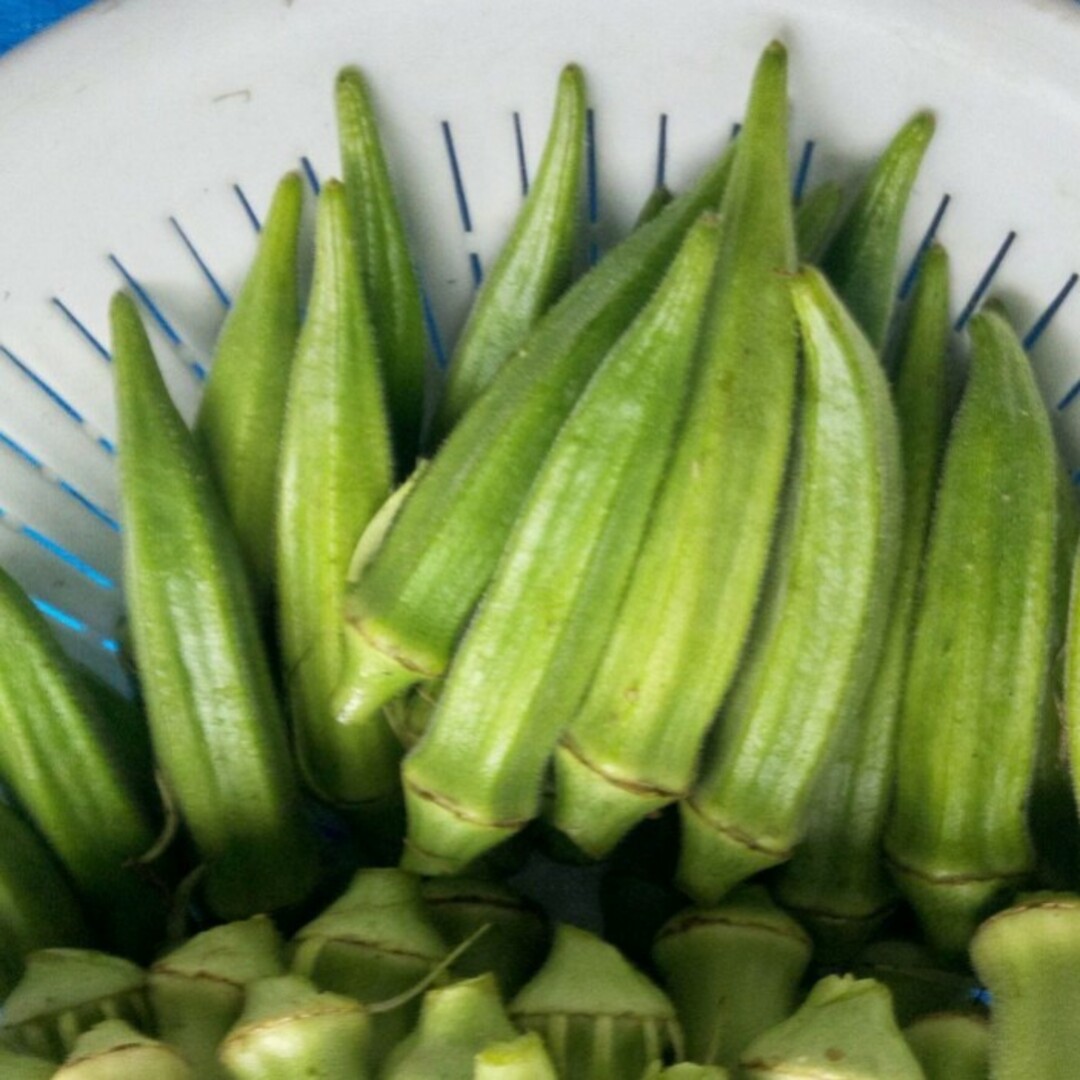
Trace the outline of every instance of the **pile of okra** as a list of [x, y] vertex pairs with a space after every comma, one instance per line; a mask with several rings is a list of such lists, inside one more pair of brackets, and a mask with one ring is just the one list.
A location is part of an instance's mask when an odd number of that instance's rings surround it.
[[[421, 295], [367, 86], [351, 67], [334, 84], [342, 173], [317, 195], [310, 288], [301, 293], [303, 184], [291, 173], [277, 187], [254, 260], [220, 334], [203, 401], [190, 428], [172, 404], [135, 301], [119, 293], [111, 305], [131, 695], [122, 696], [66, 657], [21, 587], [0, 571], [0, 1074], [9, 1079], [613, 1080], [800, 1077], [821, 1080], [1063, 1080], [1080, 1076], [1080, 775], [1080, 597], [1069, 600], [1080, 522], [1046, 410], [1007, 310], [992, 301], [952, 333], [948, 253], [936, 244], [920, 252], [914, 289], [897, 301], [902, 218], [935, 124], [918, 112], [850, 188], [828, 182], [792, 201], [785, 47], [771, 43], [756, 66], [739, 134], [686, 192], [655, 191], [631, 232], [590, 268], [578, 267], [587, 105], [582, 71], [563, 70], [541, 166], [499, 257], [476, 296], [437, 395], [431, 392]], [[553, 920], [521, 884], [538, 863], [599, 887], [602, 933]]]

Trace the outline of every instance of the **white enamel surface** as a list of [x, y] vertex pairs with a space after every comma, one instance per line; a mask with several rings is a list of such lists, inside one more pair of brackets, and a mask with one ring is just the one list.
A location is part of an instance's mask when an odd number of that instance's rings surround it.
[[[586, 68], [595, 120], [601, 248], [624, 231], [655, 181], [660, 114], [667, 114], [667, 182], [681, 188], [726, 139], [742, 108], [750, 74], [763, 44], [778, 35], [790, 45], [794, 163], [806, 139], [816, 141], [809, 182], [857, 173], [915, 108], [932, 107], [940, 122], [909, 212], [905, 265], [946, 192], [952, 197], [938, 233], [953, 254], [959, 311], [1010, 231], [1017, 235], [992, 284], [1026, 330], [1080, 265], [1080, 2], [1065, 0], [668, 0], [227, 0], [106, 0], [0, 60], [0, 341], [82, 414], [82, 425], [66, 415], [7, 358], [0, 355], [0, 435], [16, 441], [44, 465], [36, 469], [0, 445], [0, 560], [40, 596], [84, 620], [92, 633], [68, 635], [74, 648], [101, 668], [109, 666], [94, 634], [111, 634], [121, 595], [77, 572], [19, 530], [23, 523], [56, 540], [115, 582], [119, 577], [119, 536], [59, 485], [61, 479], [108, 514], [118, 514], [113, 460], [93, 439], [115, 433], [109, 367], [51, 301], [57, 296], [103, 341], [108, 297], [123, 280], [107, 256], [115, 255], [149, 292], [185, 342], [178, 350], [157, 334], [169, 383], [189, 414], [199, 392], [190, 364], [205, 361], [225, 311], [169, 219], [174, 216], [227, 292], [236, 291], [256, 236], [231, 185], [238, 183], [261, 214], [277, 177], [306, 154], [321, 178], [337, 170], [331, 89], [334, 72], [346, 62], [363, 66], [375, 89], [391, 161], [401, 189], [425, 285], [444, 341], [451, 342], [471, 293], [470, 252], [488, 265], [521, 200], [513, 114], [520, 114], [528, 166], [535, 169], [561, 64], [573, 58]], [[1080, 286], [1033, 350], [1039, 381], [1055, 407], [1080, 375]], [[463, 231], [442, 122], [449, 122], [474, 230]], [[1080, 402], [1057, 413], [1071, 466], [1080, 465]]]

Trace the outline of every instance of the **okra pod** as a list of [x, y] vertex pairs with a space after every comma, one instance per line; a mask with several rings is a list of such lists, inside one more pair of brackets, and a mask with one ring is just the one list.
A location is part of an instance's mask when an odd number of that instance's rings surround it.
[[397, 788], [400, 751], [388, 724], [378, 715], [368, 724], [342, 725], [336, 719], [330, 705], [342, 662], [344, 593], [349, 565], [361, 533], [391, 492], [393, 465], [376, 348], [350, 230], [345, 188], [333, 179], [322, 187], [317, 212], [314, 275], [307, 313], [294, 358], [283, 430], [277, 508], [277, 558], [278, 616], [298, 761], [307, 783], [326, 801], [349, 804], [385, 797]]
[[279, 452], [291, 363], [300, 323], [297, 251], [303, 192], [300, 175], [292, 172], [279, 182], [261, 232], [257, 254], [222, 328], [194, 428], [195, 437], [217, 481], [251, 578], [261, 612], [269, 609], [273, 588], [275, 552], [275, 505]]
[[123, 754], [114, 752], [114, 733], [101, 713], [81, 673], [64, 654], [42, 615], [14, 580], [0, 569], [0, 704], [0, 780], [14, 795], [86, 900], [89, 914], [124, 951], [147, 954], [163, 928], [165, 899], [130, 865], [152, 847], [159, 824], [150, 802], [144, 798], [143, 779], [130, 772]]
[[765, 49], [754, 78], [746, 119], [736, 143], [732, 175], [721, 206], [721, 249], [706, 309], [688, 406], [627, 589], [587, 693], [556, 752], [552, 822], [589, 855], [603, 855], [643, 816], [682, 796], [690, 786], [700, 746], [732, 676], [758, 595], [788, 454], [796, 370], [796, 343], [786, 271], [793, 269], [795, 258], [787, 150], [787, 55], [776, 42]]
[[479, 855], [516, 832], [539, 812], [543, 774], [559, 732], [569, 723], [603, 649], [663, 476], [692, 374], [703, 304], [716, 260], [718, 224], [709, 214], [691, 232], [655, 295], [605, 357], [552, 446], [528, 496], [501, 561], [459, 647], [425, 735], [405, 759], [403, 771], [408, 819], [405, 866], [423, 873], [457, 873]]
[[924, 1080], [922, 1070], [896, 1024], [888, 988], [872, 980], [859, 980], [849, 976], [827, 976], [816, 984], [797, 1013], [758, 1038], [742, 1055], [740, 1076], [746, 1080], [918, 1080]]
[[875, 348], [881, 351], [886, 341], [897, 290], [899, 244], [904, 213], [927, 147], [934, 133], [935, 119], [929, 112], [919, 112], [903, 125], [875, 164], [821, 259], [821, 267]]
[[1050, 422], [1019, 339], [999, 311], [986, 309], [970, 320], [971, 358], [966, 390], [948, 439], [925, 560], [899, 726], [896, 791], [885, 837], [886, 851], [903, 892], [914, 907], [929, 940], [944, 953], [963, 954], [975, 927], [1035, 866], [1025, 810], [1031, 784], [1049, 661], [1057, 519], [1057, 456]]
[[[57, 1067], [56, 1062], [34, 1055], [25, 1054], [0, 1046], [0, 1074], [7, 1080], [51, 1080], [55, 1075]], [[512, 1080], [519, 1080], [511, 1072]]]
[[122, 1019], [108, 1019], [80, 1035], [63, 1066], [55, 1073], [54, 1080], [143, 1080], [150, 1075], [156, 1080], [202, 1080], [202, 1074], [197, 1074], [173, 1048], [148, 1036]]
[[511, 1039], [518, 1035], [503, 1006], [494, 977], [489, 973], [429, 991], [425, 994], [417, 1027], [389, 1056], [380, 1075], [383, 1080], [472, 1080], [475, 1057], [491, 1043]]
[[247, 575], [215, 483], [165, 386], [134, 303], [119, 293], [112, 302], [111, 316], [118, 411], [125, 582], [135, 646], [156, 757], [175, 803], [207, 865], [205, 888], [209, 905], [222, 917], [241, 917], [297, 902], [309, 893], [315, 878], [315, 852], [307, 830]]
[[370, 1019], [364, 1007], [353, 999], [336, 994], [318, 991], [308, 979], [293, 974], [259, 978], [247, 985], [245, 1008], [221, 1044], [219, 1055], [227, 1075], [237, 1080], [294, 1080], [300, 1076], [308, 1080], [368, 1080], [372, 1075], [367, 1061], [371, 1038]]
[[1064, 1080], [1075, 1076], [1080, 1055], [1080, 899], [1076, 894], [1038, 893], [1025, 898], [981, 924], [973, 938], [970, 951], [972, 965], [991, 995], [990, 1063], [993, 1080]]
[[345, 68], [339, 73], [335, 87], [340, 154], [355, 248], [382, 371], [399, 475], [411, 472], [418, 452], [424, 415], [427, 355], [421, 294], [369, 92], [362, 74], [356, 68]]
[[826, 181], [807, 193], [795, 208], [795, 227], [800, 261], [812, 263], [818, 260], [834, 229], [840, 212], [843, 195], [842, 187], [836, 182]]
[[927, 1080], [990, 1080], [990, 1048], [991, 1026], [988, 1019], [984, 1014], [969, 1010], [964, 1012], [936, 1013], [921, 1018], [904, 1029], [904, 1036], [920, 1064]]
[[949, 391], [948, 345], [951, 332], [947, 255], [936, 245], [925, 256], [901, 346], [894, 395], [900, 432], [904, 490], [898, 571], [889, 603], [883, 649], [865, 698], [847, 719], [834, 752], [814, 791], [806, 834], [777, 881], [777, 897], [811, 928], [821, 948], [844, 961], [866, 940], [894, 905], [897, 890], [883, 860], [881, 842], [893, 786], [897, 720], [910, 643], [912, 616], [948, 423]]
[[724, 155], [687, 194], [613, 250], [542, 318], [520, 350], [449, 436], [401, 504], [388, 529], [351, 580], [346, 599], [346, 662], [337, 696], [337, 715], [343, 723], [360, 723], [413, 684], [443, 675], [454, 647], [494, 569], [534, 477], [569, 412], [605, 354], [653, 292], [690, 226], [703, 210], [715, 206], [726, 182], [731, 157]]
[[586, 103], [584, 76], [578, 65], [567, 65], [561, 74], [553, 117], [540, 166], [511, 233], [477, 295], [450, 362], [447, 381], [435, 421], [436, 436], [445, 435], [490, 383], [499, 369], [523, 343], [534, 325], [568, 285], [578, 236], [585, 152]]
[[651, 1061], [663, 1056], [672, 1046], [679, 1050], [680, 1034], [674, 1007], [666, 995], [627, 961], [616, 949], [588, 932], [569, 925], [559, 925], [546, 964], [510, 1003], [509, 1012], [518, 1026], [541, 1034], [562, 1080], [618, 1080], [639, 1075]]
[[691, 908], [674, 917], [660, 931], [653, 945], [653, 959], [676, 1006], [689, 1060], [735, 1068], [743, 1051], [756, 1037], [788, 1017], [795, 1010], [798, 988], [810, 962], [811, 942], [805, 931], [773, 903], [761, 886], [747, 886], [735, 892], [723, 905], [707, 909]]
[[69, 946], [88, 946], [91, 942], [91, 932], [70, 883], [52, 854], [37, 834], [7, 805], [0, 801], [0, 1003], [6, 997], [24, 972], [26, 954], [41, 948]]
[[481, 1051], [474, 1060], [473, 1080], [560, 1080], [541, 1039], [534, 1031], [510, 1040], [493, 1043]]
[[899, 439], [889, 388], [877, 356], [819, 270], [808, 268], [790, 281], [803, 344], [803, 395], [798, 442], [771, 570], [743, 668], [722, 713], [691, 798], [682, 807], [683, 836], [678, 881], [698, 902], [711, 903], [749, 875], [787, 860], [804, 833], [811, 794], [844, 723], [859, 704], [877, 660], [885, 626], [886, 604], [896, 571], [902, 494]]

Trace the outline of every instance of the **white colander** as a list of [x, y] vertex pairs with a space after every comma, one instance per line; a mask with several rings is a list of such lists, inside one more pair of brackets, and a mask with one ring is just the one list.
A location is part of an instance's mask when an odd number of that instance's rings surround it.
[[313, 183], [337, 170], [331, 87], [338, 67], [355, 62], [371, 79], [429, 303], [433, 353], [451, 344], [475, 285], [506, 233], [546, 133], [558, 70], [569, 59], [583, 64], [590, 86], [589, 242], [601, 251], [625, 231], [659, 175], [678, 190], [713, 156], [741, 115], [752, 68], [768, 39], [780, 37], [790, 45], [794, 172], [802, 183], [857, 175], [914, 109], [931, 106], [940, 121], [908, 214], [905, 266], [932, 228], [954, 255], [956, 321], [987, 291], [1006, 298], [1021, 329], [1030, 333], [1038, 378], [1056, 415], [1069, 465], [1080, 465], [1080, 403], [1068, 408], [1080, 368], [1080, 296], [1068, 297], [1080, 262], [1080, 3], [1068, 0], [343, 0], [105, 0], [0, 61], [0, 527], [0, 560], [55, 619], [70, 650], [108, 676], [117, 677], [114, 634], [122, 603], [113, 403], [105, 333], [107, 298], [125, 279], [153, 315], [156, 344], [176, 399], [190, 416], [220, 321], [253, 253], [256, 223], [281, 172], [303, 163]]

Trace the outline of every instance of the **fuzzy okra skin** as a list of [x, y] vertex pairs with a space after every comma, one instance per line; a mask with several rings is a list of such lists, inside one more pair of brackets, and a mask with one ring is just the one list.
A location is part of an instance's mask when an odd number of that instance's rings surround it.
[[203, 1080], [175, 1049], [150, 1037], [122, 1019], [108, 1019], [81, 1035], [76, 1041], [72, 1051], [62, 1067], [55, 1073], [54, 1080], [142, 1080], [150, 1075], [156, 1080]]
[[368, 723], [345, 725], [336, 722], [331, 703], [342, 663], [344, 595], [348, 568], [361, 533], [390, 493], [393, 469], [390, 439], [374, 338], [351, 235], [345, 187], [332, 179], [321, 190], [317, 214], [314, 274], [307, 313], [294, 358], [282, 439], [277, 506], [277, 561], [278, 617], [298, 762], [308, 785], [329, 802], [351, 804], [379, 798], [397, 790], [400, 748], [386, 721], [376, 714]]
[[552, 123], [539, 169], [509, 237], [477, 296], [450, 362], [447, 384], [434, 422], [437, 437], [449, 430], [484, 390], [569, 282], [579, 225], [585, 150], [586, 102], [584, 76], [578, 65], [568, 65], [561, 74]]
[[1025, 809], [1033, 774], [1048, 672], [1056, 557], [1058, 461], [1049, 418], [1020, 341], [1002, 314], [987, 308], [970, 321], [971, 357], [967, 386], [948, 439], [927, 549], [899, 725], [896, 788], [885, 837], [886, 852], [901, 888], [914, 908], [932, 945], [945, 953], [962, 954], [976, 926], [992, 907], [1035, 867]]
[[338, 74], [335, 89], [340, 155], [354, 243], [382, 369], [399, 474], [405, 475], [412, 469], [419, 448], [425, 398], [427, 353], [421, 293], [367, 85], [359, 69], [347, 67]]
[[713, 902], [750, 874], [785, 861], [803, 834], [812, 792], [844, 723], [861, 700], [879, 654], [899, 548], [901, 489], [899, 436], [888, 385], [876, 354], [820, 272], [809, 268], [791, 280], [793, 298], [803, 341], [803, 398], [796, 452], [775, 551], [753, 634], [738, 680], [719, 718], [692, 796], [682, 807], [683, 839], [678, 875], [679, 885], [701, 902]]
[[153, 846], [160, 822], [137, 777], [122, 754], [114, 753], [109, 726], [83, 676], [63, 652], [43, 616], [17, 583], [0, 569], [0, 713], [0, 781], [11, 791], [85, 899], [90, 916], [107, 929], [115, 945], [139, 953], [148, 952], [163, 926], [165, 903], [131, 865]]
[[653, 508], [692, 375], [703, 302], [710, 284], [722, 229], [710, 213], [694, 227], [653, 298], [605, 357], [556, 439], [536, 479], [492, 581], [460, 645], [425, 734], [403, 762], [407, 818], [405, 866], [422, 873], [456, 873], [489, 848], [508, 838], [539, 813], [543, 774], [558, 734], [570, 721], [603, 648]]
[[924, 155], [935, 130], [935, 120], [930, 112], [919, 112], [901, 127], [876, 163], [821, 259], [820, 265], [873, 346], [880, 350], [886, 341], [897, 290], [898, 269], [897, 260], [903, 216]]
[[979, 927], [971, 941], [971, 963], [991, 995], [990, 1074], [995, 1080], [1065, 1080], [1075, 1077], [1080, 1056], [1080, 897], [1075, 894], [1039, 893], [1021, 898], [1017, 904], [990, 918]]
[[722, 236], [715, 277], [704, 316], [696, 369], [683, 422], [628, 587], [586, 695], [556, 751], [553, 824], [590, 855], [604, 855], [640, 819], [687, 792], [701, 743], [732, 677], [748, 629], [765, 566], [790, 443], [797, 360], [794, 321], [785, 273], [793, 269], [795, 254], [788, 171], [786, 50], [777, 42], [765, 49], [754, 78], [746, 119], [736, 143], [732, 175], [721, 206]]
[[491, 576], [533, 480], [558, 431], [605, 354], [654, 291], [686, 233], [702, 211], [716, 206], [728, 175], [731, 155], [725, 155], [683, 196], [621, 244], [570, 289], [540, 322], [518, 352], [456, 427], [412, 487], [379, 544], [370, 552], [346, 592], [347, 665], [337, 692], [337, 716], [344, 723], [361, 722], [414, 684], [443, 675], [457, 641]]
[[280, 181], [263, 225], [256, 257], [221, 331], [193, 432], [218, 482], [261, 607], [269, 608], [274, 576], [275, 499], [279, 450], [291, 361], [300, 324], [297, 252], [303, 193], [301, 176], [291, 172]]
[[862, 944], [896, 902], [897, 890], [882, 857], [881, 842], [892, 789], [897, 722], [911, 636], [912, 616], [949, 418], [948, 344], [951, 332], [947, 255], [936, 245], [925, 257], [901, 347], [894, 396], [900, 430], [904, 491], [899, 563], [887, 617], [884, 645], [866, 696], [842, 729], [838, 744], [814, 791], [806, 834], [777, 881], [777, 895], [814, 933], [820, 946], [845, 955]]
[[795, 223], [798, 253], [801, 261], [813, 263], [817, 261], [837, 223], [843, 198], [843, 189], [838, 182], [826, 181], [807, 193], [795, 209]]
[[920, 1064], [927, 1080], [989, 1080], [991, 1025], [987, 1016], [970, 1009], [966, 1011], [935, 1013], [920, 1018], [903, 1029], [904, 1036]]
[[155, 752], [165, 781], [207, 867], [205, 886], [208, 903], [219, 916], [239, 918], [299, 901], [312, 889], [316, 872], [314, 845], [308, 832], [246, 572], [215, 483], [167, 390], [133, 301], [117, 293], [110, 310], [118, 408], [120, 481], [124, 526], [124, 574], [134, 642]]
[[558, 1076], [541, 1039], [534, 1031], [513, 1039], [493, 1043], [483, 1049], [474, 1059], [473, 1080], [558, 1080]]

